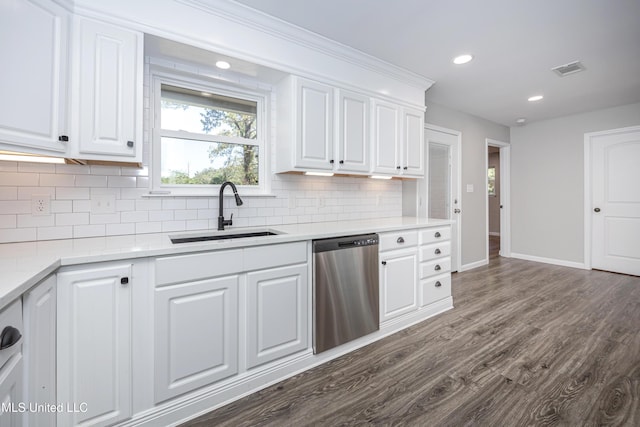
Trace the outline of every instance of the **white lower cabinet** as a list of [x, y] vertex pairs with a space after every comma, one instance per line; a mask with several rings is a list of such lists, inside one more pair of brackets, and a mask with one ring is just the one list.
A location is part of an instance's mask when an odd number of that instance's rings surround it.
[[155, 292], [155, 401], [160, 402], [238, 373], [238, 295], [239, 275], [223, 277], [157, 288]]
[[56, 413], [52, 411], [40, 410], [39, 409], [56, 403], [56, 298], [56, 276], [54, 275], [46, 279], [26, 293], [23, 298], [25, 339], [24, 344], [25, 368], [25, 396], [24, 400], [33, 406], [26, 414], [28, 426], [56, 426]]
[[381, 301], [380, 308], [381, 322], [385, 321], [406, 313], [413, 311], [417, 308], [417, 285], [418, 279], [417, 274], [418, 256], [415, 248], [410, 249], [382, 252], [379, 257], [381, 263], [380, 270]]
[[66, 409], [58, 414], [57, 422], [59, 426], [73, 426], [77, 425], [106, 426], [128, 419], [132, 416], [131, 323], [131, 288], [134, 284], [132, 276], [132, 263], [115, 263], [94, 265], [58, 273], [57, 352], [57, 400], [65, 405]]
[[20, 405], [24, 403], [23, 394], [23, 337], [24, 331], [22, 319], [22, 302], [18, 299], [0, 312], [0, 332], [3, 344], [0, 350], [0, 405], [0, 426], [18, 427], [23, 425], [24, 415], [20, 409]]
[[308, 294], [308, 286], [307, 281], [308, 269], [306, 264], [281, 267], [248, 273], [247, 278], [247, 367], [251, 368], [303, 350], [308, 347], [308, 312], [307, 308]]

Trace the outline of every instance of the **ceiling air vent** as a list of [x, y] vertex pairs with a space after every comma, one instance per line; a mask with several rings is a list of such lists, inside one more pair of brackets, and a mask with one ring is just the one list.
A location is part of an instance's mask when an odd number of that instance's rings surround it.
[[561, 77], [562, 77], [579, 72], [586, 70], [584, 66], [580, 61], [575, 61], [570, 63], [552, 68], [552, 70], [556, 73]]

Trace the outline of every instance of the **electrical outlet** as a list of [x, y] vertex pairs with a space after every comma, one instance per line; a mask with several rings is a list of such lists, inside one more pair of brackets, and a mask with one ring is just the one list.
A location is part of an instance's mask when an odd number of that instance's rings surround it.
[[32, 215], [37, 216], [43, 216], [51, 214], [50, 209], [50, 195], [32, 195], [31, 200], [31, 211]]
[[96, 214], [102, 214], [115, 213], [115, 195], [102, 195], [98, 196], [94, 196], [91, 200], [91, 213]]

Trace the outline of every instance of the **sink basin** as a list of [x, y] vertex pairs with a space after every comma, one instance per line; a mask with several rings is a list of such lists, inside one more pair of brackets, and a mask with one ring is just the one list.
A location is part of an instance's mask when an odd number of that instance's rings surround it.
[[193, 235], [182, 235], [170, 236], [171, 242], [175, 244], [207, 241], [224, 240], [246, 238], [254, 237], [271, 236], [281, 234], [281, 233], [270, 230], [262, 230], [260, 231], [224, 232], [215, 233], [217, 232], [209, 232], [205, 234]]

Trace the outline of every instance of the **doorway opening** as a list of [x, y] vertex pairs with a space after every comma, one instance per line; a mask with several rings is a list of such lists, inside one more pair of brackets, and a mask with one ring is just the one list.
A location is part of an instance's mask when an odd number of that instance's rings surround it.
[[487, 196], [486, 213], [486, 255], [487, 263], [499, 256], [506, 257], [511, 257], [510, 240], [510, 144], [501, 141], [486, 139], [485, 143], [486, 161], [485, 165], [486, 175], [486, 192]]

